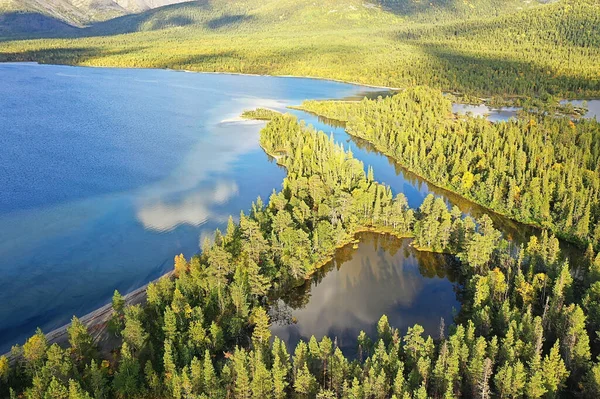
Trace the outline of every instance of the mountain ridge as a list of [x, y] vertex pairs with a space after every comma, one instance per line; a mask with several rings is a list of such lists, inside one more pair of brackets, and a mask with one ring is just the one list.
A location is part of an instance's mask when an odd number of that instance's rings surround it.
[[188, 2], [191, 0], [56, 0], [49, 2], [42, 0], [0, 0], [0, 13], [23, 14], [38, 14], [77, 27], [83, 27], [96, 22], [108, 20], [113, 18], [145, 11], [156, 8], [179, 3]]

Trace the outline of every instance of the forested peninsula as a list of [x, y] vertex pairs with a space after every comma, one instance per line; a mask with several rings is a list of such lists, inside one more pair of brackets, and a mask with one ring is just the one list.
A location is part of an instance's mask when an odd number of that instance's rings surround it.
[[345, 122], [348, 133], [368, 141], [407, 169], [441, 187], [457, 193], [483, 206], [521, 222], [552, 230], [563, 238], [586, 245], [600, 246], [600, 124], [597, 120], [576, 119], [556, 114], [556, 109], [537, 108], [521, 112], [516, 119], [493, 124], [482, 117], [452, 115], [450, 100], [441, 91], [425, 87], [415, 87], [386, 98], [366, 99], [359, 102], [337, 101], [307, 101], [299, 108], [329, 118]]
[[[261, 132], [260, 146], [288, 170], [281, 191], [273, 193], [266, 205], [258, 198], [248, 214], [241, 212], [238, 224], [231, 219], [226, 229], [204, 243], [202, 253], [188, 260], [181, 256], [175, 257], [175, 278], [165, 277], [147, 287], [147, 304], [124, 307], [122, 297], [115, 292], [110, 330], [123, 341], [110, 358], [101, 358], [88, 332], [76, 317], [69, 328], [69, 347], [50, 346], [40, 330], [22, 346], [14, 346], [10, 359], [0, 358], [1, 395], [16, 398], [281, 398], [285, 397], [354, 398], [452, 398], [460, 395], [487, 398], [493, 393], [502, 398], [536, 398], [576, 393], [592, 398], [600, 395], [600, 365], [595, 360], [600, 348], [595, 331], [600, 330], [600, 258], [590, 249], [572, 277], [568, 263], [561, 257], [557, 239], [545, 231], [540, 238], [532, 237], [527, 247], [514, 249], [493, 227], [488, 216], [476, 221], [447, 208], [443, 200], [428, 196], [419, 209], [409, 209], [402, 194], [392, 197], [389, 188], [375, 181], [372, 170], [366, 172], [361, 162], [323, 133], [299, 123], [294, 117], [259, 111], [254, 114], [272, 118]], [[269, 307], [272, 300], [311, 274], [315, 267], [329, 259], [335, 247], [351, 240], [355, 232], [367, 228], [413, 238], [417, 248], [455, 253], [460, 260], [456, 270], [462, 282], [459, 294], [462, 306], [446, 333], [442, 322], [439, 336], [424, 336], [422, 326], [414, 325], [404, 335], [381, 316], [375, 337], [360, 333], [357, 358], [347, 358], [329, 337], [301, 342], [290, 352], [279, 338], [271, 337]]]

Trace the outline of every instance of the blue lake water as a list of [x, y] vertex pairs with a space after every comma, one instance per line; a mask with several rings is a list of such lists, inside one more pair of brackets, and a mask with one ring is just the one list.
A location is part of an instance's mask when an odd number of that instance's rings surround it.
[[174, 255], [181, 253], [189, 257], [198, 251], [202, 237], [225, 225], [228, 217], [248, 208], [256, 197], [268, 198], [272, 190], [281, 188], [284, 171], [268, 159], [258, 144], [258, 133], [263, 124], [237, 118], [242, 111], [260, 106], [278, 109], [310, 99], [354, 96], [371, 90], [362, 87], [319, 80], [187, 73], [161, 70], [136, 70], [19, 64], [0, 64], [0, 313], [0, 348], [3, 352], [33, 333], [38, 326], [47, 332], [68, 322], [73, 314], [80, 316], [109, 301], [114, 290], [131, 291], [171, 269]]

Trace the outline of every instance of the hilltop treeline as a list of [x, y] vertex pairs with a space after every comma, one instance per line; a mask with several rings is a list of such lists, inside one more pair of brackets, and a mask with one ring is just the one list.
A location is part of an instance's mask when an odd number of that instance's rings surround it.
[[[371, 170], [365, 173], [363, 165], [322, 133], [305, 127], [289, 115], [275, 115], [261, 133], [261, 146], [289, 170], [281, 192], [274, 192], [266, 206], [258, 199], [248, 216], [242, 213], [238, 224], [231, 219], [224, 234], [216, 230], [213, 242], [205, 242], [202, 253], [187, 261], [182, 255], [175, 258], [175, 279], [164, 278], [148, 286], [146, 306], [124, 306], [122, 297], [115, 292], [110, 330], [124, 340], [111, 359], [100, 359], [88, 332], [75, 317], [69, 331], [69, 348], [48, 344], [41, 330], [13, 352], [13, 364], [0, 357], [1, 395], [30, 398], [305, 398], [443, 398], [464, 397], [541, 398], [577, 391], [591, 398], [600, 394], [600, 366], [592, 360], [599, 346], [593, 333], [600, 329], [600, 261], [591, 248], [573, 277], [560, 255], [556, 238], [545, 233], [538, 239], [533, 237], [526, 248], [512, 249], [486, 216], [479, 221], [461, 217], [457, 209], [448, 210], [443, 200], [429, 195], [418, 210], [409, 209], [402, 195], [392, 198], [389, 188], [374, 181]], [[335, 246], [351, 238], [354, 232], [369, 226], [399, 235], [414, 235], [417, 246], [459, 254], [462, 308], [446, 336], [443, 324], [437, 337], [424, 336], [419, 324], [403, 332], [394, 329], [383, 316], [378, 324], [377, 336], [358, 335], [358, 358], [348, 360], [336, 345], [335, 336], [300, 342], [291, 354], [280, 339], [271, 340], [267, 299], [287, 290], [312, 272], [315, 265], [329, 259]]]
[[440, 91], [418, 86], [388, 98], [355, 102], [305, 102], [302, 108], [320, 115], [346, 122], [349, 133], [371, 142], [379, 149], [394, 158], [403, 166], [439, 186], [446, 188], [493, 210], [525, 223], [532, 223], [555, 231], [566, 238], [600, 246], [600, 124], [594, 120], [578, 120], [550, 115], [545, 112], [523, 113], [518, 119], [500, 123], [491, 123], [484, 118], [464, 117], [453, 118], [450, 102]]

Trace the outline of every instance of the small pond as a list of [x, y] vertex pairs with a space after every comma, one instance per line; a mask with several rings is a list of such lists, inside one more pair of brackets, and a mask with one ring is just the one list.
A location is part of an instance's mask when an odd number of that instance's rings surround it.
[[308, 340], [312, 334], [319, 340], [325, 335], [337, 340], [337, 344], [347, 356], [354, 356], [356, 352], [356, 339], [361, 330], [375, 338], [376, 325], [381, 315], [386, 314], [391, 326], [398, 328], [401, 335], [405, 334], [408, 327], [418, 324], [424, 327], [425, 333], [438, 337], [441, 318], [447, 326], [452, 322], [454, 313], [461, 309], [456, 294], [457, 284], [452, 273], [457, 262], [449, 255], [417, 251], [409, 245], [410, 240], [371, 233], [362, 233], [357, 237], [360, 241], [357, 246], [350, 244], [338, 250], [334, 259], [317, 272], [310, 280], [278, 301], [272, 310], [273, 321], [272, 332], [286, 342], [291, 352], [300, 339]]

